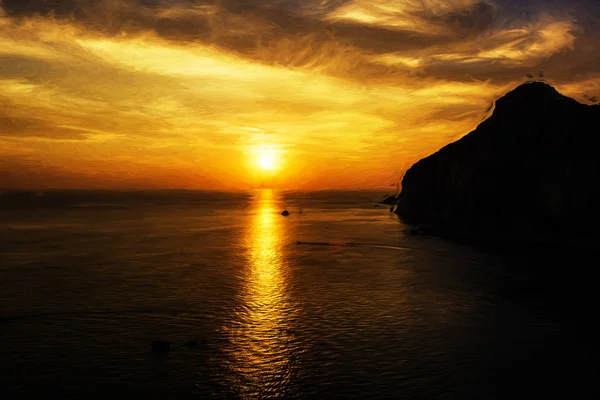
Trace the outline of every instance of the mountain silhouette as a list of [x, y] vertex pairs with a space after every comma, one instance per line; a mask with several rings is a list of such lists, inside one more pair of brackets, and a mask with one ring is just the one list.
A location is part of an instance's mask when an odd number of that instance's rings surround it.
[[544, 243], [584, 243], [594, 236], [598, 237], [600, 195], [600, 106], [585, 105], [562, 95], [551, 86], [540, 82], [532, 82], [520, 86], [497, 100], [493, 114], [472, 132], [413, 165], [407, 172], [403, 180], [396, 213], [408, 224], [421, 224], [436, 234], [469, 240]]

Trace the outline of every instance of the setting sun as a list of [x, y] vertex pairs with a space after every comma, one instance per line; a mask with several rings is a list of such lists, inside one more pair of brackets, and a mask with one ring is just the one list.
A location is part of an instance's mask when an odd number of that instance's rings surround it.
[[274, 169], [275, 165], [275, 161], [274, 156], [271, 152], [267, 152], [269, 153], [262, 154], [259, 159], [259, 165], [262, 169], [270, 171]]
[[257, 150], [256, 158], [256, 162], [259, 168], [264, 171], [272, 172], [278, 169], [280, 162], [279, 152], [275, 149], [270, 147], [261, 147]]

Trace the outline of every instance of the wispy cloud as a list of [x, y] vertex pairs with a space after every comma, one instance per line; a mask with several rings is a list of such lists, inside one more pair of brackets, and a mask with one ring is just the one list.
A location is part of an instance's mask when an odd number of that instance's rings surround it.
[[409, 53], [385, 53], [372, 56], [374, 62], [410, 70], [415, 69], [422, 71], [430, 66], [437, 67], [458, 67], [475, 70], [479, 68], [492, 67], [499, 69], [533, 66], [557, 53], [569, 50], [573, 50], [576, 38], [575, 34], [580, 28], [570, 21], [562, 21], [542, 15], [535, 21], [525, 25], [521, 24], [503, 29], [494, 30], [477, 36], [469, 41], [452, 43], [442, 47], [436, 46]]
[[471, 26], [473, 21], [485, 14], [489, 14], [492, 10], [491, 4], [484, 0], [408, 0], [404, 1], [382, 0], [355, 0], [344, 4], [335, 9], [326, 16], [326, 20], [348, 22], [397, 30], [413, 32], [425, 35], [443, 35], [452, 34], [455, 30]]

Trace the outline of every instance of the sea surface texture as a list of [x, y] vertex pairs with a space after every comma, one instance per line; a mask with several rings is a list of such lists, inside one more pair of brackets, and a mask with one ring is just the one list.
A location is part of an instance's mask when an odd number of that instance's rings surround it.
[[[298, 398], [508, 398], [551, 394], [588, 395], [595, 390], [596, 370], [595, 338], [589, 334], [595, 316], [561, 303], [560, 284], [549, 287], [546, 278], [531, 279], [531, 265], [540, 259], [485, 253], [469, 247], [411, 233], [386, 206], [377, 206], [385, 192], [337, 192], [297, 193], [263, 190], [245, 194], [166, 191], [128, 193], [90, 192], [2, 193], [0, 215], [0, 398], [44, 398], [50, 394], [86, 398], [125, 396], [132, 398], [230, 398], [235, 399]], [[170, 341], [168, 348], [151, 348], [156, 340]], [[563, 268], [575, 274], [568, 259]]]

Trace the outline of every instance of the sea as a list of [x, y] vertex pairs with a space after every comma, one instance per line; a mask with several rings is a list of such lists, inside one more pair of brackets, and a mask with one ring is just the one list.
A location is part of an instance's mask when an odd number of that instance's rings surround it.
[[473, 399], [560, 396], [575, 398], [597, 394], [598, 364], [595, 294], [580, 300], [570, 275], [585, 281], [595, 261], [586, 262], [574, 257], [490, 251], [418, 234], [380, 203], [386, 193], [379, 191], [332, 191], [301, 193], [263, 189], [241, 194], [194, 191], [83, 191], [3, 192], [0, 196], [0, 399], [43, 398], [351, 399]]

